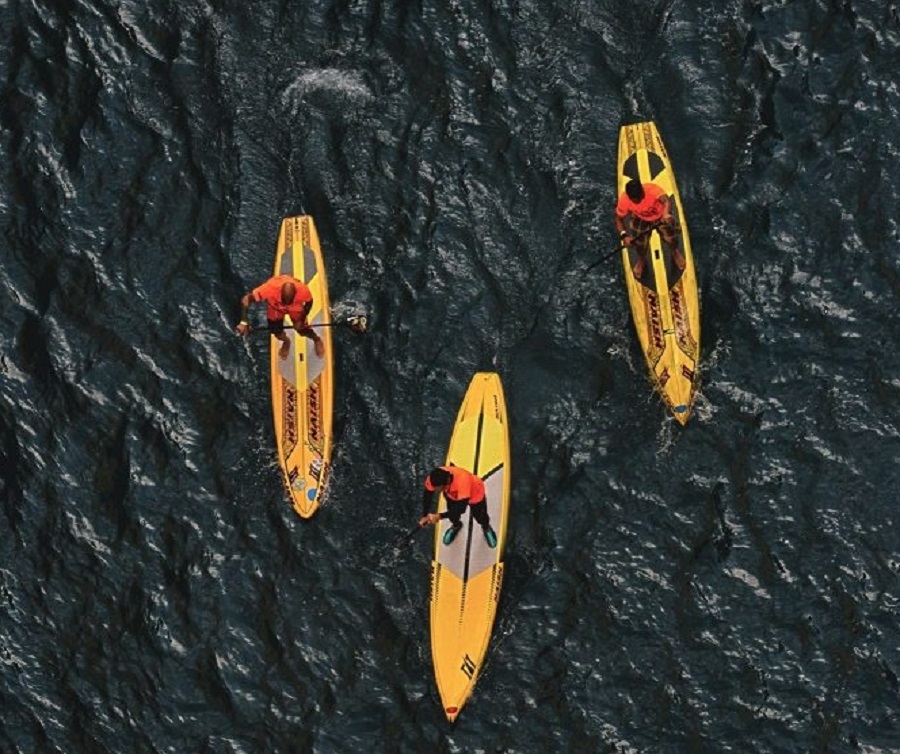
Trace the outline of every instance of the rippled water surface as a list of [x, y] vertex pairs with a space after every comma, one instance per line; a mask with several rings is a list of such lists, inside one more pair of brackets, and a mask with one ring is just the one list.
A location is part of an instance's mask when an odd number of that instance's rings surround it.
[[[897, 518], [900, 458], [900, 251], [900, 9], [888, 0], [703, 1], [353, 0], [295, 2], [0, 0], [2, 107], [0, 417], [0, 751], [7, 752], [879, 752], [900, 752], [900, 535]], [[458, 404], [474, 370], [501, 373], [511, 418], [514, 480], [506, 581], [485, 671], [457, 723], [446, 723], [434, 683], [428, 635], [429, 537], [404, 538], [418, 515], [421, 478], [443, 456]], [[280, 218], [300, 212], [315, 216], [337, 309], [367, 312], [371, 332], [337, 338], [336, 448], [329, 500], [312, 522], [301, 521], [286, 503], [273, 457], [266, 342], [233, 336], [240, 296], [270, 272]], [[611, 220], [618, 125], [636, 116], [657, 120], [679, 180], [701, 282], [704, 384], [696, 412], [684, 430], [669, 419], [645, 376], [618, 262], [591, 266], [617, 242]]]

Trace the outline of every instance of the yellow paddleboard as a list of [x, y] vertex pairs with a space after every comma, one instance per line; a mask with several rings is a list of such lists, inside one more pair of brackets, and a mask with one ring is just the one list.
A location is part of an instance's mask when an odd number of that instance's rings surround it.
[[[476, 373], [472, 379], [457, 416], [445, 465], [455, 465], [470, 471], [484, 480], [491, 525], [498, 537], [495, 549], [488, 546], [481, 528], [468, 511], [462, 517], [463, 528], [450, 545], [443, 545], [443, 534], [452, 524], [442, 519], [435, 528], [435, 552], [432, 564], [430, 617], [432, 657], [437, 684], [447, 718], [453, 722], [471, 693], [482, 667], [492, 630], [503, 578], [503, 551], [505, 546], [510, 492], [509, 442], [505, 402], [500, 377], [494, 373]], [[446, 511], [446, 501], [441, 495], [439, 511]]]
[[648, 263], [639, 281], [631, 270], [637, 260], [637, 252], [629, 247], [622, 251], [627, 289], [634, 323], [655, 386], [679, 422], [684, 425], [690, 416], [699, 382], [700, 330], [698, 286], [686, 220], [669, 157], [655, 124], [649, 121], [622, 126], [619, 133], [618, 147], [617, 196], [621, 195], [629, 179], [634, 178], [660, 186], [669, 195], [675, 217], [681, 229], [679, 244], [686, 261], [685, 270], [679, 270], [672, 258], [672, 254], [657, 232], [651, 232]]
[[[271, 393], [278, 458], [284, 481], [294, 509], [303, 518], [311, 518], [321, 503], [329, 472], [331, 455], [333, 394], [333, 365], [331, 327], [321, 327], [317, 330], [325, 345], [324, 357], [317, 357], [314, 342], [290, 329], [285, 330], [292, 343], [286, 361], [279, 357], [280, 342], [271, 336]], [[307, 319], [312, 326], [331, 322], [326, 275], [318, 235], [311, 216], [286, 217], [281, 224], [275, 256], [274, 275], [288, 274], [304, 282], [311, 290], [314, 303]]]

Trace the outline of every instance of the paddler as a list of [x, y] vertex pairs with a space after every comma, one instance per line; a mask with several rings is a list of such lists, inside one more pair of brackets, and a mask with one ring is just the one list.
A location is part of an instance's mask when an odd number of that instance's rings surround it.
[[[462, 527], [461, 517], [468, 507], [472, 516], [481, 526], [488, 545], [493, 549], [497, 544], [497, 536], [491, 526], [483, 480], [465, 469], [455, 466], [441, 466], [431, 470], [425, 480], [425, 488], [422, 501], [422, 516], [418, 522], [420, 527], [436, 524], [439, 519], [449, 519], [453, 525], [444, 533], [443, 540], [444, 545], [451, 544]], [[435, 493], [443, 493], [447, 503], [447, 509], [444, 513], [429, 512], [432, 507]]]
[[671, 202], [664, 190], [655, 183], [643, 183], [633, 178], [626, 183], [625, 190], [619, 197], [615, 211], [615, 224], [623, 244], [627, 246], [635, 245], [639, 257], [633, 268], [633, 272], [636, 278], [640, 278], [643, 274], [649, 249], [651, 230], [658, 229], [665, 243], [672, 249], [673, 260], [679, 269], [685, 269], [685, 260], [677, 244], [677, 235], [680, 231], [671, 213]]
[[321, 338], [308, 324], [306, 319], [312, 307], [313, 301], [311, 292], [307, 285], [289, 275], [278, 275], [270, 278], [241, 298], [241, 320], [235, 330], [244, 337], [251, 331], [248, 318], [249, 306], [254, 302], [265, 302], [267, 306], [267, 322], [269, 332], [281, 342], [279, 353], [281, 359], [286, 359], [290, 348], [290, 340], [284, 331], [284, 316], [289, 315], [297, 333], [313, 340], [317, 356], [322, 357], [326, 351]]

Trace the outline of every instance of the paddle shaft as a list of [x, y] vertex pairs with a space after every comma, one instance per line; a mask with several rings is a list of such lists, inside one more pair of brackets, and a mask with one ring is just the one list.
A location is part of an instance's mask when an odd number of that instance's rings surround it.
[[[586, 272], [607, 261], [617, 254], [628, 247], [631, 244], [624, 244], [619, 246], [611, 252], [604, 255], [585, 269]], [[643, 231], [632, 237], [632, 243], [637, 240], [649, 234], [660, 226], [658, 222]]]
[[[346, 326], [350, 326], [350, 323], [346, 321], [341, 321], [338, 322], [310, 324], [302, 329], [321, 327], [329, 327]], [[292, 325], [285, 325], [283, 329], [292, 329], [296, 330], [297, 328]]]
[[419, 530], [425, 528], [418, 525], [418, 524], [409, 531], [397, 537], [396, 541], [393, 545], [392, 549], [395, 549], [400, 546], [409, 542]]
[[[345, 326], [351, 328], [354, 332], [361, 333], [366, 332], [365, 327], [358, 327], [356, 321], [344, 320], [334, 322], [310, 324], [301, 329], [311, 328], [332, 327]], [[251, 332], [269, 332], [266, 328], [251, 327]], [[298, 330], [294, 325], [284, 325], [283, 329]]]

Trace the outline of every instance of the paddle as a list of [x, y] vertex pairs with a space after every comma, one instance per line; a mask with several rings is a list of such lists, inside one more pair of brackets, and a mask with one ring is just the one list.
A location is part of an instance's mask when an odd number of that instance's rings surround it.
[[[350, 328], [353, 332], [361, 334], [367, 332], [367, 317], [364, 315], [350, 315], [344, 320], [335, 321], [330, 323], [312, 324], [308, 327], [332, 327], [345, 326]], [[292, 325], [290, 329], [296, 329]]]
[[411, 530], [398, 536], [390, 549], [395, 550], [401, 546], [407, 544], [415, 535], [419, 530], [425, 528], [416, 524]]
[[[584, 272], [587, 272], [593, 269], [597, 266], [607, 261], [617, 254], [628, 247], [631, 244], [623, 244], [614, 249], [613, 251], [603, 255], [599, 260], [585, 268]], [[658, 228], [661, 223], [655, 223], [643, 231], [631, 237], [632, 243], [637, 240], [647, 235]]]
[[[411, 541], [418, 531], [427, 528], [426, 526], [422, 526], [417, 523], [414, 527], [407, 532], [399, 535], [393, 544], [391, 549], [396, 549], [402, 545], [406, 545]], [[438, 517], [433, 524], [438, 524], [440, 520]]]
[[[326, 323], [311, 324], [307, 326], [312, 328], [325, 327], [337, 327], [344, 326], [348, 327], [355, 333], [362, 334], [367, 332], [367, 317], [364, 315], [351, 315], [344, 320], [340, 320]], [[251, 327], [251, 332], [268, 332], [267, 328], [259, 327]], [[283, 329], [288, 329], [297, 330], [293, 325], [285, 325]]]

